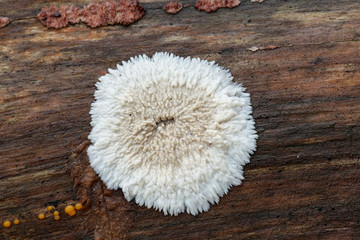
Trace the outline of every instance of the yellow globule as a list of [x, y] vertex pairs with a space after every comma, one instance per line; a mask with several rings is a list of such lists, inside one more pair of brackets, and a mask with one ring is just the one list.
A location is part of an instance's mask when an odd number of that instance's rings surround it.
[[42, 213], [38, 215], [38, 219], [40, 219], [41, 220], [45, 218], [45, 214]]
[[48, 206], [47, 209], [49, 211], [53, 210], [53, 206]]
[[15, 219], [14, 222], [15, 226], [16, 225], [20, 223], [20, 220], [19, 219]]
[[54, 220], [57, 220], [55, 221], [60, 220], [60, 216], [59, 215], [55, 215], [54, 218]]
[[58, 211], [54, 211], [53, 215], [54, 213], [54, 216], [59, 216], [59, 212]]
[[75, 204], [75, 209], [77, 210], [81, 210], [83, 207], [84, 206], [80, 203], [76, 203], [78, 204]]
[[66, 206], [64, 210], [65, 212], [66, 213], [70, 216], [74, 216], [76, 213], [76, 211], [74, 207], [75, 206], [69, 205], [67, 206]]
[[3, 226], [6, 228], [10, 227], [11, 226], [11, 222], [7, 220], [3, 222]]
[[70, 216], [74, 216], [76, 214], [76, 210], [72, 211], [68, 213], [66, 213]]

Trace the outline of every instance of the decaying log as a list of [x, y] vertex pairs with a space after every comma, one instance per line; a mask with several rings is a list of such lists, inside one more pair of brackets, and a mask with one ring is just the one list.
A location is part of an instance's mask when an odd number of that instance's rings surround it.
[[[269, 0], [259, 3], [244, 1], [234, 9], [220, 9], [213, 13], [200, 12], [192, 7], [185, 8], [176, 15], [168, 15], [162, 10], [166, 2], [140, 1], [146, 10], [146, 15], [139, 21], [129, 26], [108, 26], [92, 29], [83, 25], [76, 25], [61, 29], [47, 29], [35, 17], [40, 10], [49, 3], [34, 0], [18, 1], [0, 1], [0, 15], [12, 18], [12, 23], [0, 30], [0, 220], [20, 218], [20, 224], [5, 228], [1, 227], [0, 239], [228, 239], [357, 239], [360, 235], [360, 13], [358, 2], [353, 0], [303, 1], [290, 0], [282, 1]], [[87, 136], [90, 131], [90, 106], [98, 77], [106, 73], [107, 69], [138, 54], [152, 54], [157, 51], [167, 51], [183, 56], [198, 57], [215, 62], [231, 71], [236, 81], [242, 82], [252, 96], [253, 114], [259, 135], [258, 149], [245, 169], [245, 179], [241, 186], [235, 187], [206, 213], [195, 216], [184, 214], [172, 217], [125, 200], [121, 191], [108, 191], [89, 167], [86, 149], [88, 145]], [[84, 202], [85, 209], [70, 218], [63, 211], [65, 204], [79, 202]], [[60, 210], [61, 220], [56, 221], [44, 210], [49, 203]], [[41, 221], [36, 218], [40, 212], [47, 213], [47, 218]], [[72, 1], [77, 6], [86, 5], [89, 1]], [[194, 5], [195, 1], [186, 1], [180, 3]], [[259, 51], [248, 51], [256, 46]], [[59, 5], [69, 1], [57, 1]], [[267, 50], [267, 46], [278, 46]]]

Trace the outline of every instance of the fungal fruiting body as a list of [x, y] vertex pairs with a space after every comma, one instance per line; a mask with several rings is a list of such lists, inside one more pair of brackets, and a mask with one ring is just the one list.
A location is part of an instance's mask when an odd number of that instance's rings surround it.
[[42, 220], [45, 219], [45, 214], [42, 213], [38, 215], [38, 219]]
[[217, 11], [217, 9], [222, 8], [233, 8], [237, 6], [242, 2], [238, 0], [198, 0], [195, 5], [194, 5], [197, 10], [202, 11], [208, 12], [208, 13]]
[[84, 206], [80, 203], [76, 203], [75, 206], [76, 211], [77, 210], [81, 210], [83, 207]]
[[10, 18], [6, 17], [0, 17], [0, 28], [2, 28], [9, 24], [11, 22]]
[[21, 222], [20, 221], [19, 219], [15, 219], [14, 222], [15, 225], [17, 225]]
[[6, 228], [9, 228], [11, 226], [11, 222], [8, 220], [7, 220], [3, 222], [3, 226]]
[[171, 14], [175, 14], [179, 12], [183, 7], [183, 6], [180, 2], [174, 1], [172, 2], [168, 2], [164, 7], [164, 11], [167, 13]]
[[89, 27], [94, 28], [101, 26], [119, 24], [124, 25], [128, 25], [139, 20], [144, 16], [145, 12], [144, 8], [139, 3], [137, 0], [125, 0], [115, 1], [109, 0], [111, 1], [95, 2], [90, 3], [82, 8], [77, 7], [73, 5], [67, 5], [43, 7], [41, 11], [37, 16], [37, 17], [43, 24], [49, 28], [62, 28], [68, 26], [68, 24], [76, 24], [81, 22], [86, 23]]
[[74, 207], [75, 206], [69, 205], [67, 206], [66, 206], [64, 210], [65, 212], [66, 213], [70, 216], [74, 216], [76, 213], [76, 211]]
[[165, 214], [176, 215], [185, 211], [194, 215], [208, 210], [211, 204], [218, 203], [220, 197], [227, 193], [231, 186], [240, 185], [243, 178], [243, 165], [249, 162], [250, 156], [256, 148], [256, 134], [249, 95], [242, 86], [234, 82], [230, 72], [214, 63], [190, 57], [184, 58], [166, 53], [156, 53], [151, 59], [145, 55], [132, 58], [115, 69], [109, 69], [109, 73], [101, 77], [96, 85], [95, 100], [90, 109], [92, 130], [89, 136], [91, 144], [87, 150], [91, 165], [109, 189], [122, 189], [125, 197], [128, 201], [134, 199], [137, 204], [160, 210]]

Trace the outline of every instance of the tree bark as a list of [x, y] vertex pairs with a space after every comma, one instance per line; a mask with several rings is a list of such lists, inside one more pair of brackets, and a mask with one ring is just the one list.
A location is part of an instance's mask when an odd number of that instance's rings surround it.
[[[10, 17], [13, 22], [0, 30], [0, 220], [20, 218], [21, 223], [0, 231], [0, 239], [316, 239], [357, 239], [360, 235], [360, 8], [358, 1], [347, 0], [309, 1], [281, 1], [269, 0], [262, 3], [242, 2], [237, 8], [220, 10], [209, 14], [187, 6], [174, 16], [163, 11], [164, 2], [140, 1], [147, 11], [145, 17], [138, 22], [127, 27], [119, 25], [91, 29], [81, 24], [55, 30], [44, 27], [35, 17], [42, 7], [51, 3], [31, 0], [21, 1], [0, 1], [0, 16]], [[243, 83], [252, 98], [253, 112], [259, 137], [257, 150], [245, 168], [243, 185], [235, 187], [206, 213], [195, 216], [184, 214], [174, 217], [125, 201], [121, 191], [108, 191], [89, 166], [86, 150], [89, 143], [86, 139], [90, 131], [90, 109], [97, 79], [119, 63], [139, 54], [151, 55], [159, 51], [171, 52], [177, 55], [196, 57], [215, 62], [231, 71], [236, 82]], [[67, 203], [84, 202], [85, 208], [72, 217], [66, 216], [63, 210]], [[55, 205], [60, 212], [61, 220], [55, 221], [45, 209], [46, 205]], [[42, 212], [47, 214], [46, 220], [38, 220], [37, 215]], [[184, 0], [183, 5], [194, 5], [195, 1]], [[90, 1], [76, 1], [76, 5], [81, 6]], [[55, 1], [60, 4], [71, 1]]]

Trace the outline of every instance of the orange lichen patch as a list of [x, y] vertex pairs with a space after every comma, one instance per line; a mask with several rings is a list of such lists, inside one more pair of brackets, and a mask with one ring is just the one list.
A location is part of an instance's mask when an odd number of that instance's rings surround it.
[[47, 206], [47, 210], [50, 211], [54, 210], [53, 209], [53, 206]]
[[44, 7], [37, 16], [42, 23], [49, 28], [62, 28], [68, 26], [68, 24], [74, 24], [82, 22], [87, 24], [89, 27], [94, 28], [101, 26], [119, 24], [128, 25], [141, 19], [145, 13], [144, 9], [137, 0], [121, 0], [118, 2], [114, 1], [96, 2], [91, 3], [81, 8], [76, 7], [72, 5], [69, 6], [65, 5], [58, 7], [56, 6]]
[[3, 226], [6, 228], [10, 227], [11, 226], [11, 222], [7, 220], [3, 222]]
[[238, 0], [198, 0], [195, 5], [195, 8], [200, 11], [210, 12], [214, 12], [219, 8], [233, 8], [237, 6], [242, 2]]
[[15, 225], [17, 225], [21, 222], [20, 221], [19, 219], [15, 219], [14, 222]]
[[0, 17], [0, 28], [2, 28], [9, 24], [11, 22], [10, 18], [6, 17]]
[[54, 216], [59, 216], [59, 211], [54, 211], [53, 215], [54, 213]]
[[59, 219], [60, 221], [60, 216], [56, 215], [55, 217], [54, 215], [54, 220], [58, 221]]
[[42, 213], [38, 215], [38, 219], [43, 220], [41, 219], [45, 219], [45, 214]]
[[74, 216], [76, 213], [76, 211], [74, 207], [75, 206], [69, 205], [67, 206], [66, 206], [64, 210], [65, 212], [66, 213], [70, 216]]
[[75, 209], [77, 210], [81, 210], [83, 207], [84, 206], [80, 203], [76, 203], [78, 204], [75, 204]]
[[184, 6], [180, 3], [176, 1], [172, 2], [170, 2], [165, 5], [164, 8], [165, 12], [171, 14], [175, 14], [179, 12], [183, 7]]

